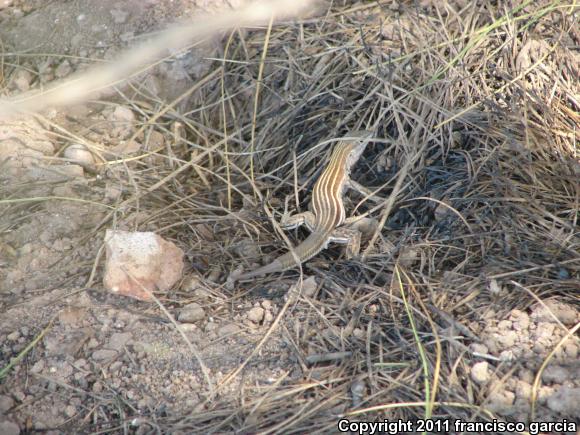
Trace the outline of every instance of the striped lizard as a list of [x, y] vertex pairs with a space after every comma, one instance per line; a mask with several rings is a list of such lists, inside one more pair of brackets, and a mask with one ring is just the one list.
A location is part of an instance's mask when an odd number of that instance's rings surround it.
[[360, 245], [360, 231], [346, 228], [336, 228], [350, 221], [346, 216], [342, 197], [346, 188], [358, 188], [356, 184], [350, 180], [351, 169], [360, 157], [372, 136], [371, 132], [362, 130], [349, 133], [343, 137], [332, 153], [328, 164], [314, 185], [309, 211], [290, 216], [285, 214], [280, 225], [285, 229], [292, 229], [304, 224], [312, 232], [308, 237], [291, 251], [287, 252], [270, 263], [253, 271], [242, 274], [231, 273], [229, 281], [243, 280], [270, 273], [280, 272], [293, 268], [310, 259], [327, 247], [330, 242], [347, 244], [347, 257], [351, 258], [359, 253]]

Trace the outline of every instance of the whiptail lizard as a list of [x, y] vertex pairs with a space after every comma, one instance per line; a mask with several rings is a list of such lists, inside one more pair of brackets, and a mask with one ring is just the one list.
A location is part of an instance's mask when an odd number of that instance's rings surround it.
[[370, 131], [354, 131], [343, 137], [332, 153], [329, 163], [314, 185], [309, 211], [297, 214], [289, 217], [284, 216], [281, 223], [284, 229], [291, 229], [305, 224], [311, 232], [308, 237], [291, 251], [279, 257], [272, 262], [255, 270], [236, 276], [235, 272], [230, 277], [231, 281], [243, 280], [270, 273], [281, 272], [297, 266], [313, 257], [328, 246], [330, 242], [347, 244], [347, 256], [351, 257], [358, 254], [360, 247], [360, 231], [343, 228], [339, 228], [346, 220], [342, 196], [347, 187], [354, 187], [350, 179], [351, 169], [361, 156], [372, 135]]

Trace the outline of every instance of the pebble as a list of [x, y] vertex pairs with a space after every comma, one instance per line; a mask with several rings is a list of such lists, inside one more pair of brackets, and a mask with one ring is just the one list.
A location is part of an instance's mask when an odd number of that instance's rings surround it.
[[112, 16], [115, 23], [117, 24], [121, 24], [125, 23], [129, 15], [130, 14], [126, 11], [121, 9], [114, 9], [110, 11], [110, 12]]
[[16, 88], [19, 92], [25, 92], [29, 90], [32, 82], [33, 78], [32, 74], [28, 71], [24, 69], [20, 69], [12, 76], [12, 86]]
[[0, 414], [5, 413], [13, 407], [15, 403], [13, 399], [9, 396], [5, 395], [0, 395]]
[[108, 349], [100, 349], [102, 350], [97, 350], [93, 352], [91, 356], [93, 360], [98, 361], [103, 361], [115, 359], [117, 355], [117, 351]]
[[262, 307], [254, 307], [247, 312], [247, 318], [254, 323], [260, 323], [264, 319], [265, 311]]
[[570, 372], [564, 367], [559, 365], [549, 365], [544, 370], [541, 377], [543, 382], [548, 383], [556, 383], [560, 384], [566, 381], [571, 378]]
[[64, 411], [65, 415], [69, 418], [71, 418], [75, 416], [77, 412], [75, 407], [71, 405], [69, 405], [65, 407]]
[[232, 335], [237, 333], [240, 331], [240, 327], [234, 323], [230, 323], [223, 326], [218, 329], [218, 335], [222, 337]]
[[185, 323], [193, 323], [204, 319], [206, 315], [204, 309], [199, 304], [194, 302], [187, 305], [183, 307], [180, 311], [178, 315], [178, 321]]
[[122, 121], [131, 123], [135, 121], [135, 116], [131, 109], [128, 108], [124, 106], [117, 106], [112, 113], [112, 119], [116, 121]]
[[20, 332], [18, 331], [14, 331], [6, 336], [7, 340], [12, 341], [17, 341], [20, 336]]
[[488, 382], [490, 378], [489, 363], [485, 361], [481, 361], [483, 362], [478, 362], [473, 365], [471, 369], [471, 377], [473, 381], [479, 384], [484, 384]]
[[203, 283], [203, 282], [200, 276], [194, 274], [186, 278], [183, 283], [182, 288], [185, 292], [195, 292], [196, 296], [198, 295], [197, 291], [198, 289], [205, 290]]
[[68, 60], [64, 60], [64, 61], [60, 63], [58, 67], [55, 69], [54, 74], [59, 78], [63, 78], [67, 76], [72, 72], [72, 68]]
[[133, 338], [131, 333], [127, 332], [123, 333], [116, 333], [112, 334], [110, 339], [107, 345], [106, 344], [107, 349], [119, 351], [122, 350], [125, 345]]
[[30, 369], [31, 373], [40, 373], [44, 370], [45, 366], [45, 362], [43, 359], [39, 359]]
[[577, 413], [578, 408], [577, 407], [580, 400], [580, 388], [573, 388], [564, 386], [554, 391], [556, 392], [547, 398], [547, 404], [550, 409], [561, 414], [568, 415], [572, 415], [572, 413]]
[[472, 352], [475, 353], [482, 355], [486, 355], [490, 352], [489, 351], [488, 347], [483, 344], [479, 343], [472, 343], [469, 347]]
[[314, 296], [315, 293], [318, 287], [317, 283], [314, 276], [311, 276], [304, 280], [303, 283], [302, 291], [305, 296], [310, 297]]
[[89, 151], [85, 145], [77, 143], [74, 143], [66, 148], [64, 152], [64, 157], [82, 166], [94, 165], [95, 161], [93, 154]]

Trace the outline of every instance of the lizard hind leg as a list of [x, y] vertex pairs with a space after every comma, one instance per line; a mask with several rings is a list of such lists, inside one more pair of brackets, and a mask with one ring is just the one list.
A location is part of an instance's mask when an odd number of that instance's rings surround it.
[[332, 242], [346, 245], [346, 255], [347, 259], [351, 259], [357, 257], [360, 252], [361, 236], [361, 232], [355, 229], [342, 227], [334, 230], [330, 238], [329, 237], [329, 242]]

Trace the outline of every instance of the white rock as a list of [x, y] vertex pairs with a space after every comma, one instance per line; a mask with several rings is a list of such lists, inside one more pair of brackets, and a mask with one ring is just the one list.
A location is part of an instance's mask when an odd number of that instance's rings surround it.
[[254, 307], [247, 312], [247, 318], [254, 323], [259, 323], [264, 319], [265, 311], [262, 307]]
[[106, 230], [105, 242], [107, 257], [103, 282], [105, 287], [113, 292], [143, 300], [151, 299], [150, 293], [154, 291], [165, 291], [172, 287], [181, 277], [183, 270], [183, 251], [171, 242], [166, 241], [159, 236], [151, 232], [133, 232]]
[[481, 361], [483, 362], [478, 362], [473, 365], [471, 369], [471, 377], [473, 381], [479, 384], [484, 384], [488, 382], [490, 378], [489, 364], [485, 361]]
[[67, 147], [64, 152], [64, 157], [68, 159], [73, 162], [77, 163], [83, 166], [92, 165], [96, 162], [93, 155], [84, 144], [75, 143]]

